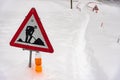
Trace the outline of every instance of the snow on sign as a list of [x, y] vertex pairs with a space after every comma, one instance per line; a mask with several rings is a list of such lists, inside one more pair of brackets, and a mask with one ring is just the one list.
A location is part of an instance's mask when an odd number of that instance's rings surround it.
[[52, 45], [51, 44], [44, 29], [37, 13], [35, 9], [36, 8], [32, 8], [28, 14], [19, 28], [12, 39], [10, 43], [11, 47], [12, 46], [18, 47], [31, 50], [39, 51], [48, 52], [52, 53], [53, 51]]

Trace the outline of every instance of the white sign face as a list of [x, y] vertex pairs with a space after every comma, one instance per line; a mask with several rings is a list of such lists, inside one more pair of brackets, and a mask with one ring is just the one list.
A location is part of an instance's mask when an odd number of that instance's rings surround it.
[[36, 21], [34, 17], [34, 15], [32, 15], [23, 29], [19, 35], [15, 42], [16, 43], [27, 45], [33, 45], [37, 47], [40, 47], [47, 48], [46, 42], [45, 41], [42, 35], [41, 30], [40, 30]]

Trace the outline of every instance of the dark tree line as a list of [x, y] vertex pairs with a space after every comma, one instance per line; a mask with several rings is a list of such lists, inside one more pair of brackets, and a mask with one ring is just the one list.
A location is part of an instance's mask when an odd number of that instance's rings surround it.
[[115, 4], [120, 5], [120, 0], [96, 0], [101, 2], [104, 3], [111, 4]]
[[99, 0], [97, 1], [104, 2], [120, 2], [120, 0]]

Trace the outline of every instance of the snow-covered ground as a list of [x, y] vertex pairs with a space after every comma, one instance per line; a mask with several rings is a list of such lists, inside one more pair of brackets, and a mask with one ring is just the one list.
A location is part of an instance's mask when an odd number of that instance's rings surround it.
[[[87, 3], [91, 0], [84, 1], [84, 0], [80, 2], [75, 1], [73, 5], [73, 9], [70, 9], [70, 2], [67, 0], [57, 0], [59, 1], [53, 0], [1, 0], [0, 5], [0, 38], [1, 36], [0, 45], [1, 47], [0, 52], [1, 56], [0, 57], [0, 80], [119, 80], [120, 71], [120, 63], [119, 65], [120, 56], [119, 51], [120, 53], [120, 43], [117, 43], [118, 38], [120, 38], [119, 25], [120, 17], [119, 12], [120, 14], [120, 8], [116, 6], [112, 5], [113, 6], [100, 3], [98, 3], [98, 8], [99, 6], [100, 11], [97, 13], [91, 11], [91, 8], [88, 8]], [[52, 45], [54, 49], [54, 53], [50, 54], [45, 52], [39, 52], [42, 54], [43, 66], [43, 72], [41, 73], [36, 73], [34, 69], [35, 65], [34, 63], [35, 55], [36, 52], [33, 52], [32, 64], [32, 68], [29, 68], [28, 65], [29, 55], [29, 51], [24, 51], [20, 48], [12, 47], [9, 44], [10, 41], [22, 22], [29, 11], [32, 7], [35, 7], [43, 25], [46, 31]], [[79, 2], [79, 8], [81, 8], [81, 11], [76, 8], [76, 6]]]
[[[91, 20], [88, 25], [88, 27], [86, 33], [86, 38], [87, 42], [90, 47], [91, 51], [92, 49], [92, 54], [91, 54], [96, 60], [96, 62], [99, 66], [101, 71], [103, 71], [107, 78], [107, 79], [104, 80], [119, 80], [119, 66], [120, 68], [119, 63], [119, 59], [120, 53], [119, 55], [120, 50], [119, 49], [120, 47], [118, 43], [117, 42], [120, 33], [119, 32], [119, 25], [120, 25], [119, 21], [120, 17], [118, 13], [119, 13], [120, 10], [119, 7], [112, 6], [106, 5], [101, 4], [99, 7], [100, 8], [100, 12], [97, 14], [93, 14], [95, 13], [89, 14], [91, 15], [91, 19], [89, 20]], [[101, 23], [103, 23], [103, 25], [101, 28]]]

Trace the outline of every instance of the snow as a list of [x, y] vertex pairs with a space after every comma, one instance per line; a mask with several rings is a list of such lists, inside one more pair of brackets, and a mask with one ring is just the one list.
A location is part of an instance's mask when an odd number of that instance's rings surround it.
[[[119, 12], [120, 14], [120, 8], [117, 6], [98, 3], [97, 4], [100, 10], [98, 13], [92, 12], [92, 9], [87, 7], [87, 2], [91, 2], [90, 0], [84, 1], [84, 0], [77, 2], [76, 0], [73, 5], [73, 9], [70, 9], [70, 4], [68, 0], [60, 0], [58, 1], [54, 0], [48, 1], [50, 0], [1, 0], [0, 11], [0, 27], [1, 25], [0, 34], [1, 39], [0, 42], [1, 46], [0, 53], [1, 53], [0, 60], [0, 80], [119, 80], [120, 70], [120, 63], [119, 65], [120, 56], [119, 51], [120, 53], [120, 43], [117, 43], [118, 38], [120, 38], [119, 25], [120, 17]], [[35, 72], [35, 65], [34, 61], [36, 52], [33, 52], [32, 61], [32, 68], [29, 68], [28, 65], [29, 55], [29, 51], [25, 50], [24, 51], [20, 48], [12, 47], [9, 44], [10, 41], [22, 22], [29, 11], [32, 7], [35, 7], [46, 32], [54, 49], [54, 53], [52, 54], [44, 52], [40, 52], [42, 57], [42, 61], [43, 71], [44, 72], [40, 73]], [[76, 6], [79, 2], [79, 9], [81, 8], [81, 11], [77, 9]]]

